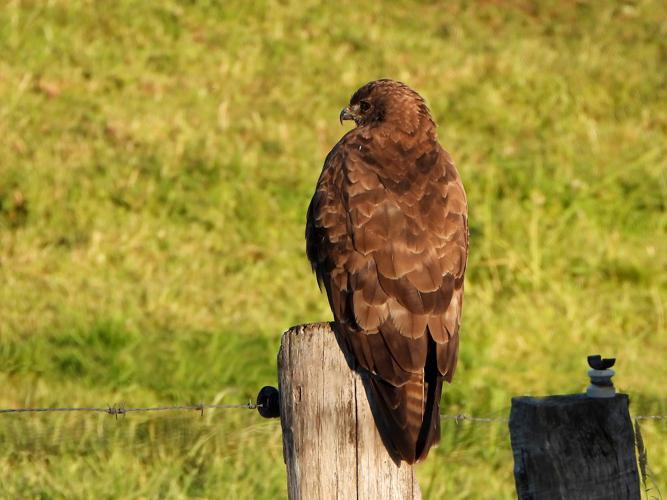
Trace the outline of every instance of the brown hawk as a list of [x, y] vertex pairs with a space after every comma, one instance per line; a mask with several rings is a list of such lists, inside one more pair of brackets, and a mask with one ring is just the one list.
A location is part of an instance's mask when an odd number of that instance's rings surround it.
[[465, 271], [468, 245], [467, 204], [463, 185], [449, 155], [438, 143], [435, 124], [423, 99], [405, 84], [390, 80], [377, 80], [366, 84], [354, 93], [348, 106], [340, 113], [340, 120], [354, 120], [356, 127], [346, 133], [327, 156], [308, 211], [306, 228], [307, 254], [319, 282], [326, 290], [337, 328], [358, 366], [370, 374], [370, 394], [377, 408], [376, 423], [389, 450], [411, 464], [425, 458], [431, 446], [440, 439], [439, 404], [444, 380], [450, 382], [456, 368]]

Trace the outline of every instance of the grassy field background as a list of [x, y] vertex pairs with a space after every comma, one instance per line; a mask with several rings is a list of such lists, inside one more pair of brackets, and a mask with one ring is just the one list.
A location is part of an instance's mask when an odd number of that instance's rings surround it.
[[[470, 197], [471, 244], [459, 370], [453, 385], [446, 388], [441, 409], [447, 414], [506, 415], [512, 395], [580, 392], [586, 386], [586, 354], [618, 356], [616, 386], [631, 395], [633, 414], [667, 414], [667, 5], [661, 1], [491, 1], [335, 3], [299, 2], [87, 2], [83, 1], [0, 1], [0, 407], [126, 404], [130, 406], [195, 402], [244, 403], [276, 378], [275, 360], [281, 332], [292, 325], [332, 317], [304, 258], [304, 215], [325, 155], [347, 128], [338, 125], [338, 113], [358, 86], [373, 78], [390, 77], [405, 81], [426, 96], [439, 127], [440, 140], [455, 158]], [[195, 415], [131, 415], [117, 421], [106, 415], [0, 415], [0, 497], [67, 498], [282, 498], [286, 493], [279, 424], [242, 409]], [[508, 434], [503, 424], [446, 423], [441, 446], [417, 471], [426, 498], [512, 498], [514, 490]], [[667, 423], [642, 425], [654, 481], [667, 492]]]

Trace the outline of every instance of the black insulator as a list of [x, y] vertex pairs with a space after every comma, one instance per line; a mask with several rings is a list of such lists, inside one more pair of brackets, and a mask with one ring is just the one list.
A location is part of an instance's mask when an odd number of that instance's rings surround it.
[[599, 355], [591, 355], [587, 358], [589, 366], [593, 369], [598, 370], [606, 370], [612, 367], [615, 363], [616, 358], [603, 358]]
[[269, 386], [265, 386], [258, 392], [256, 403], [257, 409], [261, 416], [265, 418], [276, 418], [280, 417], [280, 406], [279, 391], [275, 387]]

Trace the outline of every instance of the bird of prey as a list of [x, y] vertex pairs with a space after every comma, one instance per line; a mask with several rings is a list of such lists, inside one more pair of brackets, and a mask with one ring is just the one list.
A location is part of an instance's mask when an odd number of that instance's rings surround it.
[[468, 247], [467, 201], [462, 182], [450, 156], [439, 144], [434, 121], [424, 101], [417, 92], [400, 82], [384, 79], [367, 83], [353, 94], [349, 104], [340, 114], [340, 120], [353, 120], [357, 126], [343, 136], [327, 156], [307, 213], [306, 235], [307, 253], [320, 286], [325, 288], [334, 317], [334, 327], [341, 335], [357, 366], [369, 374], [370, 395], [377, 408], [375, 420], [384, 442], [395, 457], [412, 464], [425, 458], [440, 436], [439, 407], [443, 381], [451, 382], [456, 367], [459, 341], [459, 330]]

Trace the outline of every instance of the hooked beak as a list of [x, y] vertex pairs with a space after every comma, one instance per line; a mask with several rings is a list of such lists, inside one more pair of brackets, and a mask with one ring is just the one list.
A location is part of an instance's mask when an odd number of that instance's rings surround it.
[[346, 120], [354, 120], [354, 115], [353, 115], [348, 107], [344, 107], [340, 113], [339, 118], [341, 124], [342, 126], [343, 121]]

